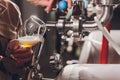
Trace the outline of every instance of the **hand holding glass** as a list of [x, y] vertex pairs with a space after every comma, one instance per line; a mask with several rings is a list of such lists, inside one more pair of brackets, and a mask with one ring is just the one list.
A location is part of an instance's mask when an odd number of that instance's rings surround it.
[[37, 17], [35, 16], [31, 16], [25, 21], [24, 26], [24, 27], [20, 29], [18, 34], [18, 38], [20, 45], [24, 48], [30, 48], [34, 46], [38, 43], [41, 43], [41, 45], [40, 45], [38, 53], [36, 58], [34, 58], [34, 60], [32, 62], [32, 66], [34, 66], [34, 68], [33, 69], [29, 69], [31, 70], [28, 77], [29, 80], [29, 77], [30, 76], [31, 76], [32, 73], [34, 73], [34, 69], [36, 71], [40, 70], [36, 67], [39, 66], [38, 61], [39, 63], [41, 52], [43, 47], [44, 41], [43, 35], [44, 35], [46, 31], [46, 27], [44, 22]]

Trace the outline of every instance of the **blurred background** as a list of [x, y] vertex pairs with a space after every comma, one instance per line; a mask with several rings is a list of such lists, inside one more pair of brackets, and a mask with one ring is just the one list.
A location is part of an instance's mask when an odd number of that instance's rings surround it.
[[[29, 2], [26, 1], [28, 0], [11, 0], [14, 2], [18, 5], [20, 9], [22, 14], [23, 22], [25, 22], [23, 21], [31, 15], [36, 15], [41, 19], [46, 22], [46, 21], [53, 20], [57, 20], [55, 19], [55, 15], [54, 11], [49, 13], [44, 12], [44, 7], [34, 6], [34, 5], [29, 3]], [[115, 9], [112, 20], [112, 29], [119, 29], [120, 22], [119, 24], [120, 17], [119, 15], [120, 13], [120, 5], [119, 7]]]
[[[41, 67], [41, 71], [44, 75], [46, 77], [52, 77], [56, 76], [57, 73], [51, 73], [54, 71], [50, 69], [48, 65], [49, 65], [49, 59], [50, 55], [51, 55], [55, 52], [56, 44], [56, 33], [55, 29], [51, 29], [51, 30], [46, 32], [45, 37], [45, 43], [43, 51], [41, 57], [40, 63]], [[25, 20], [31, 16], [29, 15], [35, 15], [37, 16], [45, 22], [48, 21], [55, 21], [56, 19], [55, 11], [51, 11], [50, 13], [46, 13], [44, 10], [44, 7], [35, 6], [31, 4], [25, 0], [11, 0], [14, 2], [18, 5], [22, 14], [22, 18], [23, 22], [23, 24]], [[119, 7], [115, 9], [114, 12], [112, 19], [112, 29], [120, 29], [120, 15], [119, 17], [120, 11], [120, 7]]]

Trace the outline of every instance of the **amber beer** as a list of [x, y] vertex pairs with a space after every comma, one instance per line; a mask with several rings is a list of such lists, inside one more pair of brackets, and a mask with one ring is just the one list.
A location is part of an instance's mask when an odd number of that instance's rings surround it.
[[33, 36], [27, 36], [19, 37], [18, 39], [22, 47], [24, 47], [28, 48], [32, 47], [38, 43], [38, 42], [42, 42], [43, 38], [42, 36], [35, 35]]

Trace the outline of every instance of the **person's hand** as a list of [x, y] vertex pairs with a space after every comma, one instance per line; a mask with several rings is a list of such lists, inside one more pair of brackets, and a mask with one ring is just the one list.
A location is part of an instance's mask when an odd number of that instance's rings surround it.
[[32, 59], [33, 52], [32, 49], [28, 48], [25, 48], [21, 47], [19, 41], [15, 39], [16, 40], [11, 40], [8, 45], [6, 52], [6, 55], [10, 58], [12, 59], [15, 64], [15, 66], [20, 67], [24, 67], [26, 64], [27, 63], [31, 61]]
[[[59, 0], [26, 0], [33, 4], [37, 6], [45, 6], [46, 7], [45, 10], [46, 12], [50, 12], [53, 7], [57, 5], [55, 4], [57, 4]], [[72, 0], [66, 0], [68, 3], [68, 8], [70, 9], [72, 5]]]
[[5, 52], [6, 55], [2, 60], [4, 66], [7, 72], [11, 73], [12, 74], [25, 74], [26, 72], [27, 67], [31, 65], [33, 54], [33, 53], [32, 49], [28, 48], [24, 48], [20, 46], [20, 44], [18, 40], [14, 39], [15, 40], [12, 40], [8, 43], [6, 53]]

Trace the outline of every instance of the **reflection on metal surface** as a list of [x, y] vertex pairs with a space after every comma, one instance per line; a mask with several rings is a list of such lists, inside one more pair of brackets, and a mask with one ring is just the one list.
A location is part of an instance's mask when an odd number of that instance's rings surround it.
[[102, 23], [103, 25], [107, 25], [105, 24], [110, 20], [112, 16], [113, 10], [112, 6], [109, 6], [109, 4], [112, 4], [112, 0], [89, 0], [89, 3], [86, 9], [87, 9], [87, 19], [85, 23], [83, 23], [83, 27], [96, 27], [97, 25], [94, 21], [94, 17], [97, 16]]

